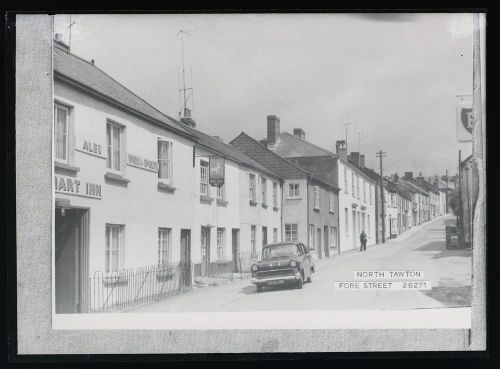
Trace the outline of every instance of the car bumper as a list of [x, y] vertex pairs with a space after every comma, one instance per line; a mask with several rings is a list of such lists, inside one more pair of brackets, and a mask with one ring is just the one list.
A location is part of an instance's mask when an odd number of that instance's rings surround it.
[[270, 282], [279, 281], [281, 280], [286, 281], [295, 281], [300, 279], [301, 278], [301, 274], [300, 273], [296, 273], [293, 275], [281, 276], [273, 277], [261, 278], [257, 278], [253, 277], [251, 282], [254, 284], [266, 284]]

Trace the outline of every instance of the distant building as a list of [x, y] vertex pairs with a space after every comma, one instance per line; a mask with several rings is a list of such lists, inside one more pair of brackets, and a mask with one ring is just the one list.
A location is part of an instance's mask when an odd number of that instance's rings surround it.
[[282, 227], [284, 231], [283, 240], [288, 241], [299, 241], [309, 246], [313, 253], [319, 258], [332, 256], [339, 253], [339, 201], [338, 197], [339, 189], [327, 179], [321, 179], [305, 169], [278, 155], [253, 138], [242, 132], [239, 136], [232, 140], [231, 144], [268, 169], [278, 174], [283, 180], [281, 203], [274, 206], [281, 206], [282, 218]]
[[314, 177], [335, 185], [339, 190], [339, 227], [340, 251], [356, 249], [360, 246], [359, 236], [362, 230], [366, 232], [368, 239], [368, 245], [376, 244], [375, 229], [375, 182], [355, 165], [348, 161], [345, 143], [337, 142], [337, 153], [331, 152], [306, 141], [304, 131], [299, 128], [294, 130], [294, 134], [280, 131], [279, 117], [272, 115], [267, 117], [267, 138], [261, 141], [270, 150], [312, 173]]

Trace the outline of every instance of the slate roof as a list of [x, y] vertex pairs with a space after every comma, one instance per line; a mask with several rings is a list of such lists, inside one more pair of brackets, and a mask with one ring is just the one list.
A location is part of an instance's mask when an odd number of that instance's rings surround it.
[[410, 181], [417, 186], [418, 186], [427, 192], [432, 192], [436, 194], [439, 194], [439, 188], [431, 184], [425, 180], [424, 179], [420, 180], [418, 179], [414, 179]]
[[151, 105], [91, 63], [67, 51], [54, 42], [53, 62], [55, 78], [59, 78], [63, 80], [68, 80], [80, 86], [83, 86], [95, 94], [105, 97], [125, 109], [139, 114], [172, 131], [180, 134], [186, 137], [193, 139], [189, 132], [184, 128], [183, 124], [164, 114]]
[[[283, 157], [302, 157], [325, 156], [329, 155], [334, 156], [338, 156], [336, 154], [328, 150], [324, 149], [309, 142], [301, 139], [287, 132], [280, 132], [279, 139], [273, 150], [275, 152], [279, 155]], [[267, 139], [265, 139], [260, 141], [263, 145], [267, 147]]]
[[260, 171], [266, 174], [274, 177], [281, 178], [279, 174], [269, 169], [244, 153], [232, 145], [224, 143], [217, 139], [194, 128], [186, 126], [185, 128], [194, 136], [198, 139], [200, 144], [208, 150], [217, 152], [222, 155], [239, 163]]
[[423, 190], [423, 189], [416, 185], [406, 180], [401, 180], [397, 183], [399, 183], [409, 190], [414, 193], [418, 193], [427, 196], [429, 196], [429, 194]]
[[243, 132], [229, 143], [234, 146], [239, 150], [279, 175], [285, 179], [295, 179], [311, 177], [323, 184], [334, 189], [338, 190], [335, 184], [329, 182], [308, 171], [306, 168], [296, 164], [270, 150], [260, 142]]
[[294, 164], [270, 150], [259, 142], [243, 132], [242, 132], [229, 143], [250, 157], [279, 175], [284, 178], [293, 179], [306, 178], [308, 174], [307, 171]]

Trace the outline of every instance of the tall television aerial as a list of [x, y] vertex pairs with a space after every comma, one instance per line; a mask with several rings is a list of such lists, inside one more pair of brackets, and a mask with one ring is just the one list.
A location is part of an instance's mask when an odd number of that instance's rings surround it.
[[[182, 64], [181, 68], [182, 74], [182, 88], [179, 86], [179, 98], [180, 108], [179, 115], [180, 121], [187, 125], [194, 127], [196, 126], [196, 123], [190, 114], [194, 111], [194, 93], [192, 77], [192, 66], [190, 69], [190, 77], [191, 86], [186, 86], [186, 74], [185, 70], [184, 47], [184, 36], [190, 36], [190, 33], [196, 31], [179, 30], [175, 36], [180, 37], [181, 49], [181, 60]], [[181, 104], [181, 99], [182, 101], [182, 107]], [[179, 80], [179, 84], [181, 84]]]

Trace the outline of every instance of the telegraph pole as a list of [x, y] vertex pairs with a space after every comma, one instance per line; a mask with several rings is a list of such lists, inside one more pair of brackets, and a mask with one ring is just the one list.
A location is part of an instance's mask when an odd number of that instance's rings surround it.
[[448, 197], [448, 185], [449, 187], [448, 178], [448, 169], [446, 169], [446, 201], [445, 199], [446, 206], [446, 210], [445, 208], [446, 215], [448, 212], [448, 200], [449, 202]]
[[382, 202], [381, 206], [382, 212], [382, 243], [385, 243], [385, 198], [384, 189], [383, 168], [383, 158], [386, 157], [386, 153], [381, 150], [375, 155], [380, 159], [380, 175], [381, 179], [380, 183], [381, 201]]

